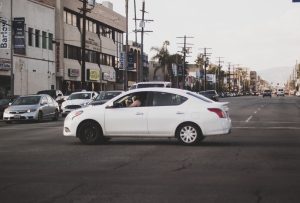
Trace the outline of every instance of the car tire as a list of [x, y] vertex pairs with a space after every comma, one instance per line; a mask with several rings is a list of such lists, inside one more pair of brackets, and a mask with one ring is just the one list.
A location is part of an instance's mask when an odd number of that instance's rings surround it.
[[77, 133], [77, 136], [83, 144], [91, 145], [101, 143], [99, 142], [104, 141], [102, 130], [99, 124], [94, 121], [85, 121], [79, 125]]
[[39, 110], [37, 118], [37, 122], [42, 122], [43, 120], [43, 113], [44, 112], [40, 111]]
[[180, 143], [184, 145], [194, 145], [200, 143], [204, 138], [200, 128], [195, 124], [191, 123], [183, 123], [177, 128], [176, 132], [176, 136]]
[[59, 113], [58, 110], [55, 110], [55, 112], [54, 116], [52, 120], [55, 121], [57, 121], [59, 117]]

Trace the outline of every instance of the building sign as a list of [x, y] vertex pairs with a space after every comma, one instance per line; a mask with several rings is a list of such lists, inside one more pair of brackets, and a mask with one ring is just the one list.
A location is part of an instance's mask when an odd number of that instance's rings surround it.
[[134, 69], [134, 53], [132, 52], [128, 52], [128, 70], [130, 70]]
[[68, 76], [71, 77], [79, 77], [80, 70], [78, 69], [68, 69]]
[[94, 70], [88, 69], [87, 72], [87, 76], [88, 80], [95, 81], [99, 81], [100, 79], [100, 71], [98, 70]]
[[116, 75], [114, 70], [112, 70], [108, 72], [103, 72], [102, 77], [102, 79], [106, 81], [115, 82], [116, 80]]
[[97, 43], [94, 39], [90, 38], [87, 38], [86, 41], [86, 49], [92, 50], [94, 51], [101, 52], [100, 43]]
[[2, 58], [0, 58], [0, 71], [9, 71], [11, 68], [11, 60]]
[[208, 82], [212, 82], [215, 83], [216, 81], [216, 75], [214, 74], [206, 74], [206, 79]]
[[19, 17], [21, 18], [14, 18], [13, 25], [13, 29], [14, 35], [13, 39], [14, 45], [14, 53], [19, 54], [25, 55], [26, 51], [25, 40], [25, 18], [23, 17]]
[[10, 47], [10, 26], [8, 24], [8, 20], [6, 18], [0, 17], [0, 49], [9, 49]]

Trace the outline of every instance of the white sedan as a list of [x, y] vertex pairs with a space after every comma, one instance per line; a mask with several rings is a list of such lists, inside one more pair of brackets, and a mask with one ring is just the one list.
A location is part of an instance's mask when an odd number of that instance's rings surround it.
[[[104, 142], [107, 138], [118, 137], [159, 137], [170, 138], [175, 137], [183, 144], [190, 145], [198, 143], [206, 136], [225, 134], [229, 134], [231, 130], [231, 120], [229, 117], [227, 102], [215, 102], [201, 95], [185, 90], [170, 88], [143, 88], [132, 90], [125, 92], [109, 101], [104, 105], [92, 105], [72, 112], [65, 118], [63, 132], [64, 136], [73, 136], [77, 137], [85, 144], [95, 144], [100, 142]], [[141, 101], [141, 106], [137, 107], [130, 107], [131, 98], [138, 97]]]

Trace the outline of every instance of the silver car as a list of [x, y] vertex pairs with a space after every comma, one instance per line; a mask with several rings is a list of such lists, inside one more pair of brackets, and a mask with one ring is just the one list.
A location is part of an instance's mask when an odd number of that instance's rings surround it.
[[59, 114], [59, 108], [58, 104], [53, 98], [48, 95], [44, 94], [39, 94], [41, 95], [33, 95], [21, 96], [12, 103], [9, 107], [5, 109], [3, 116], [3, 120], [7, 122], [7, 123], [11, 123], [12, 121], [35, 120], [40, 122], [45, 119], [47, 119], [58, 120]]

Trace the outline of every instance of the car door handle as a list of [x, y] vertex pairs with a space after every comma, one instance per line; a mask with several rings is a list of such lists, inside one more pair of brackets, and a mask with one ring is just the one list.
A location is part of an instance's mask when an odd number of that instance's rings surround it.
[[141, 112], [137, 112], [136, 115], [143, 115], [145, 114]]
[[184, 112], [176, 112], [176, 114], [180, 115], [184, 114]]

